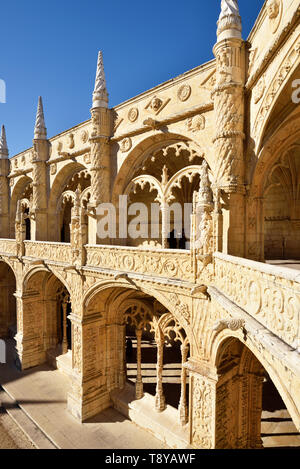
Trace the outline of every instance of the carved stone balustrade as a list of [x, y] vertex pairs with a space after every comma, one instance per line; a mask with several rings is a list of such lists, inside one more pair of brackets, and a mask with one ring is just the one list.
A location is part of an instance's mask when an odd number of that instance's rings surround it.
[[293, 348], [299, 350], [300, 282], [300, 272], [296, 270], [265, 264], [227, 255], [220, 253], [215, 253], [215, 277], [214, 286], [226, 297], [236, 304], [269, 330]]
[[[49, 260], [58, 262], [71, 263], [72, 261], [72, 254], [71, 245], [65, 243], [47, 242], [29, 241], [25, 241], [25, 256], [39, 259], [44, 260]], [[1, 247], [1, 240], [0, 245]]]
[[148, 275], [176, 279], [193, 282], [193, 276], [191, 266], [191, 259], [189, 251], [173, 250], [155, 250], [130, 247], [87, 246], [87, 265], [106, 268], [119, 271], [138, 273]]

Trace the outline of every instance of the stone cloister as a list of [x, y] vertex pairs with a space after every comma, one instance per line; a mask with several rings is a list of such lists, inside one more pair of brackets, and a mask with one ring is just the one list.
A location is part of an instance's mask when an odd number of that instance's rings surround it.
[[[113, 108], [109, 108], [102, 52], [98, 58], [96, 80], [92, 98], [91, 119], [48, 139], [43, 104], [39, 97], [32, 148], [10, 158], [4, 126], [0, 141], [0, 330], [2, 338], [15, 341], [15, 364], [22, 371], [47, 363], [68, 376], [68, 411], [82, 423], [111, 406], [174, 448], [262, 448], [263, 389], [268, 380], [276, 389], [296, 429], [300, 431], [300, 116], [295, 80], [300, 79], [300, 5], [298, 0], [268, 0], [263, 6], [248, 39], [243, 41], [238, 1], [222, 0], [214, 59]], [[117, 223], [111, 236], [105, 238], [99, 231], [99, 205], [108, 210], [109, 203], [115, 208]], [[128, 228], [138, 215], [135, 205], [139, 202], [148, 208], [148, 215], [140, 218], [134, 237], [124, 232], [124, 218]], [[188, 222], [168, 210], [174, 204], [179, 210], [189, 205]], [[154, 225], [151, 208], [155, 203], [158, 207]], [[171, 231], [180, 237], [171, 245]]]

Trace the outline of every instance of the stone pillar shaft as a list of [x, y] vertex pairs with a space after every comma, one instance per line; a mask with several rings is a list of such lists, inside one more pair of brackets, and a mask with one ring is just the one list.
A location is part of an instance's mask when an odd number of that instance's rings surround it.
[[142, 370], [141, 366], [142, 362], [141, 347], [142, 333], [142, 329], [136, 329], [137, 347], [137, 370], [136, 385], [135, 390], [136, 388], [136, 399], [141, 399], [144, 395], [143, 391]]
[[182, 360], [181, 379], [181, 390], [180, 401], [178, 411], [179, 409], [179, 419], [182, 426], [186, 425], [188, 421], [188, 417], [187, 396], [186, 390], [187, 378], [187, 371], [183, 364], [185, 364], [187, 360], [188, 350], [188, 346], [182, 344], [181, 349]]
[[165, 410], [166, 406], [165, 398], [163, 390], [163, 382], [162, 384], [163, 376], [163, 362], [164, 342], [164, 338], [163, 334], [159, 331], [159, 337], [156, 338], [157, 348], [157, 382], [155, 400], [155, 408], [157, 412], [161, 412]]

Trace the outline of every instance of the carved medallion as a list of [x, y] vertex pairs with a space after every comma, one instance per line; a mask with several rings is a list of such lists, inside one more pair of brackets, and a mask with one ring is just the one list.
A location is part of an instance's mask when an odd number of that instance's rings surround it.
[[132, 145], [132, 141], [130, 137], [125, 137], [120, 143], [120, 148], [122, 152], [127, 152], [131, 149]]
[[206, 123], [205, 118], [203, 115], [198, 115], [191, 118], [190, 117], [187, 121], [187, 126], [188, 130], [194, 132], [202, 130], [206, 129], [205, 128]]
[[180, 87], [178, 91], [178, 96], [179, 100], [183, 102], [189, 99], [189, 98], [191, 94], [191, 88], [189, 85], [185, 84]]
[[170, 100], [170, 98], [164, 100], [156, 96], [154, 96], [148, 103], [145, 109], [155, 114], [156, 115], [160, 113], [168, 103]]
[[269, 23], [272, 33], [274, 34], [277, 30], [281, 20], [282, 14], [282, 0], [268, 0], [266, 7], [267, 13], [269, 19]]
[[139, 113], [138, 109], [136, 108], [131, 108], [128, 113], [128, 117], [129, 121], [133, 123], [134, 122], [137, 120]]
[[87, 131], [86, 130], [82, 130], [80, 137], [82, 142], [82, 143], [86, 143], [88, 141], [89, 135]]

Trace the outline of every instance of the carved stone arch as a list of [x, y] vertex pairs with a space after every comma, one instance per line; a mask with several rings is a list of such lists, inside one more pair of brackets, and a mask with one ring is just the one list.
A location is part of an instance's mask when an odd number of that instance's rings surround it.
[[[141, 299], [137, 299], [131, 298], [133, 299], [128, 299], [124, 301], [121, 305], [119, 312], [120, 316], [120, 321], [126, 322], [126, 318], [130, 323], [131, 326], [144, 329], [148, 323], [149, 325], [153, 318], [153, 309], [151, 306]], [[132, 314], [126, 315], [126, 312], [131, 309], [133, 309]]]
[[294, 111], [267, 140], [264, 144], [259, 153], [253, 174], [250, 189], [250, 195], [254, 197], [261, 197], [263, 193], [265, 181], [274, 163], [278, 160], [280, 155], [293, 145], [295, 142], [300, 140], [300, 113], [298, 109], [295, 109]]
[[83, 207], [86, 206], [88, 203], [91, 196], [91, 189], [92, 188], [88, 187], [81, 193], [80, 199], [82, 208]]
[[14, 262], [9, 260], [4, 257], [0, 257], [0, 264], [1, 262], [5, 264], [10, 268], [14, 275], [16, 282], [16, 290], [18, 290], [20, 286], [20, 276], [18, 273]]
[[72, 202], [74, 205], [75, 198], [75, 194], [73, 191], [69, 190], [64, 192], [63, 192], [60, 197], [57, 204], [56, 213], [59, 214], [62, 209], [63, 204], [68, 201], [68, 202]]
[[[148, 136], [131, 150], [119, 170], [115, 180], [112, 192], [112, 203], [116, 206], [118, 206], [118, 197], [123, 194], [125, 189], [128, 185], [130, 180], [130, 175], [132, 171], [139, 167], [139, 166], [146, 155], [161, 149], [165, 146], [180, 143], [190, 145], [191, 149], [200, 156], [205, 154], [207, 157], [208, 150], [205, 146], [204, 150], [200, 147], [198, 143], [183, 135], [172, 133], [167, 133], [165, 134], [159, 134]], [[212, 163], [212, 157], [208, 156], [211, 161], [208, 164]]]
[[[264, 351], [259, 348], [253, 340], [244, 341], [242, 332], [222, 331], [214, 334], [210, 349], [210, 360], [213, 366], [217, 368], [218, 359], [224, 342], [230, 340], [238, 339], [255, 357], [270, 377], [273, 383], [281, 397], [297, 429], [300, 429], [300, 417], [299, 406], [297, 406], [297, 390], [294, 395], [290, 392], [287, 386], [287, 382], [280, 374], [279, 368], [280, 370], [279, 362], [272, 360], [272, 363], [268, 360]], [[242, 358], [245, 364], [246, 354], [245, 354]]]
[[125, 195], [129, 195], [133, 190], [133, 193], [136, 189], [136, 185], [137, 186], [141, 187], [142, 191], [148, 184], [149, 186], [149, 192], [155, 191], [156, 189], [157, 193], [157, 196], [155, 200], [156, 201], [161, 202], [163, 199], [163, 190], [161, 184], [154, 176], [149, 175], [145, 174], [147, 175], [142, 175], [137, 177], [132, 180], [126, 188], [124, 192]]
[[191, 184], [194, 177], [199, 175], [201, 170], [201, 166], [199, 165], [192, 165], [194, 166], [190, 166], [186, 167], [179, 171], [174, 175], [172, 177], [168, 182], [165, 189], [165, 197], [168, 202], [172, 201], [174, 197], [172, 194], [173, 189], [176, 187], [181, 188], [181, 183], [183, 178], [187, 178]]
[[266, 136], [266, 131], [272, 119], [273, 112], [285, 91], [288, 87], [288, 94], [289, 104], [288, 109], [292, 110], [295, 105], [292, 101], [291, 96], [291, 87], [288, 86], [293, 80], [298, 78], [300, 66], [299, 61], [299, 52], [298, 48], [299, 40], [299, 36], [296, 38], [279, 66], [276, 67], [277, 72], [274, 77], [272, 73], [272, 79], [268, 88], [264, 93], [264, 97], [260, 105], [253, 127], [255, 134], [256, 146], [258, 153], [265, 143], [264, 140]]
[[32, 179], [30, 177], [26, 176], [21, 176], [23, 177], [20, 177], [13, 189], [10, 200], [10, 229], [11, 237], [15, 237], [15, 220], [18, 200], [20, 199], [26, 188], [28, 186], [32, 183]]
[[36, 275], [44, 273], [43, 281], [41, 285], [40, 284], [42, 292], [47, 278], [49, 274], [49, 269], [45, 266], [34, 266], [29, 268], [29, 269], [26, 273], [23, 279], [22, 285], [22, 289], [25, 294], [27, 290], [28, 290], [30, 282], [33, 278]]
[[45, 274], [42, 287], [43, 288], [48, 281], [50, 277], [56, 278], [64, 285], [66, 289], [70, 292], [70, 287], [62, 275], [56, 270], [51, 268], [51, 265], [50, 267], [42, 266], [33, 266], [27, 271], [22, 281], [22, 289], [25, 293], [28, 287], [28, 284], [35, 274], [41, 273], [44, 272]]
[[178, 322], [180, 324], [184, 327], [191, 344], [192, 329], [190, 325], [188, 325], [185, 316], [181, 312], [181, 311], [185, 305], [188, 310], [188, 306], [180, 301], [174, 304], [173, 296], [166, 295], [155, 289], [150, 285], [145, 287], [144, 283], [137, 283], [136, 286], [124, 282], [107, 280], [97, 283], [88, 289], [84, 294], [83, 303], [84, 310], [87, 309], [90, 302], [94, 297], [100, 293], [108, 293], [109, 290], [116, 289], [131, 291], [141, 292], [150, 297], [152, 297], [156, 300], [170, 312]]
[[187, 333], [186, 333], [185, 329], [174, 316], [172, 313], [169, 312], [164, 314], [159, 318], [158, 317], [155, 325], [154, 323], [154, 331], [156, 332], [157, 328], [160, 331], [159, 334], [164, 336], [166, 341], [171, 343], [172, 342], [178, 342], [182, 344], [180, 345], [187, 346], [190, 344]]
[[52, 284], [54, 284], [58, 282], [61, 283], [68, 293], [68, 294], [71, 299], [71, 288], [66, 281], [62, 275], [56, 270], [51, 270], [49, 274], [49, 276], [46, 280], [46, 286], [47, 290], [51, 288]]
[[48, 207], [49, 215], [49, 241], [55, 241], [59, 238], [58, 234], [57, 211], [59, 200], [63, 192], [66, 185], [71, 178], [76, 174], [83, 170], [87, 170], [88, 169], [78, 162], [72, 162], [66, 164], [58, 173], [55, 178], [51, 186], [50, 191], [49, 203]]

